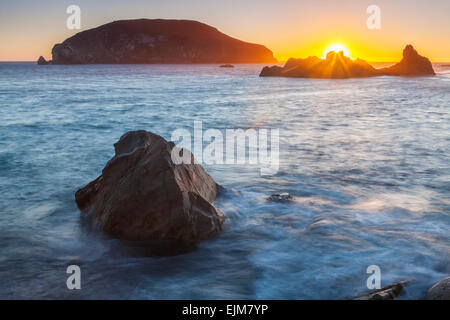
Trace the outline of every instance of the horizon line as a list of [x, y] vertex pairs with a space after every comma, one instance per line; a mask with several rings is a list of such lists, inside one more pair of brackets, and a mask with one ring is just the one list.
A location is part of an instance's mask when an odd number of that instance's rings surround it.
[[[190, 65], [200, 65], [215, 64], [219, 64], [222, 62], [218, 62], [216, 63], [137, 63], [135, 64], [144, 65], [159, 65], [157, 64], [175, 65], [183, 64]], [[0, 60], [0, 63], [37, 63], [37, 59], [35, 60]], [[371, 63], [397, 63], [400, 61], [375, 61], [365, 60], [366, 62]], [[450, 63], [450, 59], [447, 61], [434, 61], [430, 59], [431, 63], [434, 64], [440, 64], [444, 63], [446, 64]], [[242, 64], [271, 64], [269, 63], [260, 63], [256, 62], [254, 63], [232, 63], [237, 65]], [[92, 64], [72, 64], [75, 65], [102, 65], [102, 63], [94, 63]], [[276, 63], [271, 63], [274, 65], [278, 63], [285, 63], [289, 60], [281, 60]], [[112, 65], [128, 65], [125, 63], [118, 63], [116, 64], [109, 64]], [[297, 59], [299, 58], [294, 58]], [[52, 60], [47, 60], [50, 61]]]

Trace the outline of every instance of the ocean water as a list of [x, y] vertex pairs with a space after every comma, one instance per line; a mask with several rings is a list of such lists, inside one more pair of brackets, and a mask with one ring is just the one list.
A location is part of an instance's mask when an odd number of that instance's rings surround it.
[[[366, 292], [367, 266], [380, 266], [382, 287], [398, 280], [410, 280], [402, 298], [423, 298], [429, 286], [450, 275], [450, 69], [436, 66], [439, 73], [436, 77], [410, 78], [383, 77], [364, 79], [334, 80], [259, 78], [260, 65], [238, 65], [233, 69], [223, 69], [213, 65], [38, 66], [33, 63], [0, 63], [0, 255], [0, 299], [38, 298], [67, 299], [338, 299], [351, 298]], [[201, 243], [195, 252], [172, 257], [134, 257], [122, 251], [117, 241], [85, 230], [80, 223], [80, 214], [74, 201], [75, 191], [97, 177], [114, 152], [113, 144], [126, 131], [140, 129], [152, 131], [169, 139], [176, 128], [192, 129], [195, 120], [202, 120], [204, 128], [278, 128], [280, 132], [280, 168], [275, 176], [261, 176], [259, 168], [248, 165], [204, 165], [211, 176], [228, 190], [215, 203], [228, 216], [225, 228], [220, 237]], [[71, 263], [81, 266], [81, 290], [68, 290], [66, 269]], [[288, 192], [296, 198], [290, 203], [270, 203], [265, 198], [275, 192]]]

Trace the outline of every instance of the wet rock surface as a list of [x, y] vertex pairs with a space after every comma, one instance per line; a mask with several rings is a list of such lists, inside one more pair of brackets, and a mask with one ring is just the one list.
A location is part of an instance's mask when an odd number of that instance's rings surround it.
[[132, 131], [123, 135], [115, 145], [115, 155], [106, 165], [99, 177], [76, 192], [75, 199], [85, 221], [92, 227], [119, 239], [159, 244], [163, 243], [187, 246], [216, 236], [221, 232], [225, 219], [224, 214], [212, 204], [221, 188], [199, 164], [194, 163], [194, 157], [187, 149], [175, 149], [179, 154], [189, 153], [191, 164], [175, 164], [171, 157], [172, 150], [176, 148], [174, 144], [155, 134], [145, 131]]
[[356, 298], [355, 300], [392, 300], [399, 296], [403, 290], [403, 289], [408, 283], [408, 281], [401, 281], [374, 291], [362, 296]]
[[447, 278], [442, 280], [433, 285], [428, 291], [427, 294], [427, 299], [430, 300], [450, 300], [450, 277]]

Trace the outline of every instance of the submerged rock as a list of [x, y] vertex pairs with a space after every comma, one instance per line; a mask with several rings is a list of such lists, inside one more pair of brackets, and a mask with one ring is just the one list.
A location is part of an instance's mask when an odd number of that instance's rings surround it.
[[435, 75], [434, 71], [430, 61], [426, 58], [419, 55], [411, 45], [407, 45], [403, 52], [403, 59], [395, 65], [387, 68], [376, 69], [364, 60], [359, 59], [353, 60], [347, 57], [342, 52], [329, 52], [324, 60], [317, 57], [309, 57], [305, 59], [289, 59], [283, 67], [278, 66], [264, 67], [259, 75], [262, 77], [284, 77], [342, 79], [345, 78], [355, 78], [381, 76], [385, 75], [402, 76], [414, 76]]
[[287, 202], [292, 200], [292, 196], [288, 193], [279, 193], [281, 194], [276, 193], [274, 194], [273, 194], [267, 198], [268, 201], [279, 202]]
[[357, 298], [354, 300], [392, 300], [396, 298], [402, 291], [404, 287], [408, 284], [408, 281], [401, 281], [374, 291], [369, 293], [369, 294], [364, 295]]
[[146, 131], [132, 131], [123, 135], [115, 145], [115, 155], [106, 165], [99, 177], [76, 192], [75, 199], [83, 217], [94, 227], [122, 240], [172, 244], [189, 245], [216, 236], [221, 232], [225, 219], [224, 214], [212, 204], [221, 188], [195, 160], [188, 150], [182, 149], [182, 153], [189, 152], [192, 164], [174, 164], [171, 158], [171, 152], [175, 146], [173, 142], [168, 142], [160, 136]]
[[438, 282], [431, 287], [427, 293], [427, 299], [430, 300], [450, 300], [450, 277], [447, 278], [442, 280]]
[[140, 19], [136, 20], [124, 20], [112, 22], [77, 34], [54, 46], [52, 52], [53, 64], [117, 64], [182, 63], [265, 63], [276, 62], [272, 51], [261, 45], [245, 42], [231, 37], [208, 25], [195, 21], [185, 20]]

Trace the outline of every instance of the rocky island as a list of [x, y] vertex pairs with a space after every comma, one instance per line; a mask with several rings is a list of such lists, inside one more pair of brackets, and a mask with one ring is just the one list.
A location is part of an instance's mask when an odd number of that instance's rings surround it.
[[140, 19], [117, 21], [78, 33], [53, 47], [51, 63], [40, 57], [38, 63], [42, 65], [50, 64], [171, 64], [194, 63], [272, 63], [276, 62], [272, 51], [261, 45], [245, 42], [231, 37], [206, 24], [195, 21], [187, 20]]
[[435, 75], [431, 62], [425, 57], [419, 55], [412, 45], [407, 45], [403, 51], [403, 59], [398, 63], [390, 67], [376, 69], [364, 60], [360, 59], [353, 60], [345, 56], [343, 52], [329, 52], [324, 60], [317, 57], [309, 57], [305, 59], [297, 59], [293, 58], [289, 59], [283, 67], [278, 66], [264, 67], [260, 74], [261, 77], [286, 77], [309, 78], [324, 78], [333, 79], [371, 77], [387, 75], [394, 76], [422, 76]]

